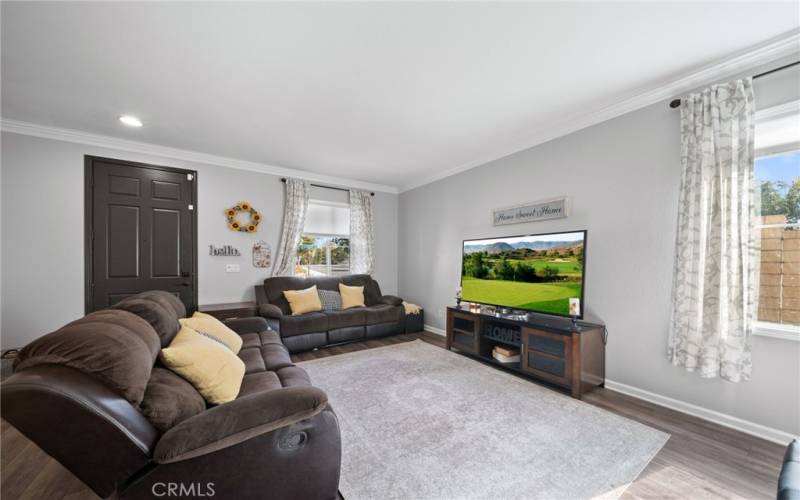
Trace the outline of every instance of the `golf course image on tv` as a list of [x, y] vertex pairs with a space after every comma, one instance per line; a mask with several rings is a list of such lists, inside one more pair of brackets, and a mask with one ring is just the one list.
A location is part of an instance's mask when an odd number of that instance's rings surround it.
[[543, 313], [569, 316], [569, 298], [581, 299], [579, 316], [582, 316], [583, 283], [586, 231], [569, 232], [472, 240], [465, 240], [463, 244], [462, 273], [462, 300]]

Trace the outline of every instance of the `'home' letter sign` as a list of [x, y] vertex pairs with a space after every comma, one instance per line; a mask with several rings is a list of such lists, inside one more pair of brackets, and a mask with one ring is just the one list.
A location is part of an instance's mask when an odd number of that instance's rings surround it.
[[493, 222], [494, 226], [501, 225], [538, 221], [551, 219], [564, 218], [568, 216], [568, 199], [565, 197], [556, 198], [523, 204], [494, 210], [493, 213]]

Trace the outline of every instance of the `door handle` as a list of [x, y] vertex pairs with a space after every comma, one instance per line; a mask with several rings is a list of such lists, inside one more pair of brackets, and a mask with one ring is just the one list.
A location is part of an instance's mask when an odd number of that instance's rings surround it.
[[187, 287], [190, 287], [191, 286], [191, 282], [183, 282], [182, 281], [181, 286]]

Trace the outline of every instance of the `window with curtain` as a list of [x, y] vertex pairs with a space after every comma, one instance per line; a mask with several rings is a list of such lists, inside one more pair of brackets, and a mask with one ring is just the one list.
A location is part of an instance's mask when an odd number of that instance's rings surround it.
[[310, 277], [315, 276], [336, 276], [350, 274], [350, 209], [348, 204], [343, 203], [311, 199], [309, 203], [303, 231], [297, 251], [297, 259], [295, 267], [295, 275]]
[[754, 172], [757, 186], [760, 190], [760, 217], [758, 221], [761, 234], [761, 255], [756, 333], [769, 333], [800, 337], [800, 100], [758, 111], [756, 115], [755, 144], [756, 159]]

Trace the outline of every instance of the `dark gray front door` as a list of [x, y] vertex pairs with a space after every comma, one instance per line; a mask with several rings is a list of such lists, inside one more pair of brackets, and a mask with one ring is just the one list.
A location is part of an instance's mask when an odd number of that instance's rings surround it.
[[107, 308], [125, 297], [144, 291], [157, 289], [172, 292], [182, 300], [190, 312], [196, 309], [197, 274], [196, 267], [196, 172], [192, 171], [86, 156], [87, 293], [86, 312]]

